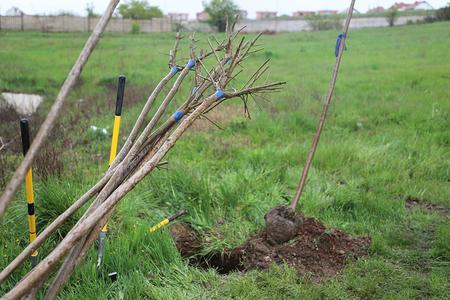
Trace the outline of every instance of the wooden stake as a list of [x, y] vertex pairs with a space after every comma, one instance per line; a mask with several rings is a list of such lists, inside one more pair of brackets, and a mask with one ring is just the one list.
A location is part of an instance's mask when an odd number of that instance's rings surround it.
[[356, 0], [352, 0], [348, 13], [344, 28], [344, 34], [340, 44], [338, 53], [332, 76], [327, 94], [324, 102], [323, 107], [317, 129], [312, 142], [305, 165], [294, 197], [290, 206], [294, 211], [297, 206], [303, 191], [311, 164], [315, 154], [322, 130], [324, 126], [330, 102], [332, 97], [336, 82], [341, 60], [343, 52], [345, 48], [345, 42], [350, 22], [353, 12], [355, 1]]

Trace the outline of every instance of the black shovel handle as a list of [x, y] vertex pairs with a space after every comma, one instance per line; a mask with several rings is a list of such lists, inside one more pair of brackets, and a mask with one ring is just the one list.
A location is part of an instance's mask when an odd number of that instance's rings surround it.
[[115, 115], [120, 116], [122, 111], [122, 107], [124, 95], [125, 88], [126, 78], [124, 75], [120, 75], [118, 79], [118, 84], [117, 95], [116, 100]]
[[25, 156], [28, 150], [29, 150], [30, 144], [29, 124], [28, 119], [21, 119], [20, 121], [20, 125], [21, 135], [22, 145], [23, 155]]

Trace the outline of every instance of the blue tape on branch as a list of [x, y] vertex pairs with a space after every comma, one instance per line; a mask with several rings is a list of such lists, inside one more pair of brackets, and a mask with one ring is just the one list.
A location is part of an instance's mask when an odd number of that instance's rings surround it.
[[220, 100], [223, 99], [225, 96], [225, 94], [222, 90], [218, 89], [217, 91], [216, 89], [215, 95], [219, 101]]
[[195, 94], [198, 89], [197, 85], [196, 87], [195, 85], [192, 90], [192, 94]]
[[232, 61], [233, 60], [229, 57], [227, 57], [222, 60], [224, 60], [224, 64], [230, 64]]
[[190, 69], [194, 67], [195, 65], [195, 61], [194, 59], [190, 59], [187, 63], [186, 66], [189, 70]]
[[182, 118], [184, 114], [182, 114], [184, 113], [180, 111], [176, 111], [173, 115], [174, 120], [177, 122], [179, 122]]
[[171, 73], [176, 74], [178, 72], [178, 68], [175, 66], [171, 68]]
[[[340, 45], [341, 47], [342, 40], [346, 38], [346, 34], [344, 33], [340, 33], [342, 34], [339, 34], [336, 42], [335, 51], [335, 56], [338, 57], [339, 53]], [[346, 50], [346, 46], [344, 41], [344, 50]]]

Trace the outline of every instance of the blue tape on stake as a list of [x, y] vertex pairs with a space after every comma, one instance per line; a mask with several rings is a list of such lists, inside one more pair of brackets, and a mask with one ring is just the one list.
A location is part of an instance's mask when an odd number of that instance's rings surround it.
[[215, 95], [216, 96], [218, 100], [220, 100], [224, 98], [225, 94], [222, 90], [218, 89], [220, 90], [216, 90]]
[[[335, 51], [335, 56], [338, 57], [339, 53], [340, 46], [342, 42], [342, 39], [346, 38], [346, 34], [344, 33], [340, 33], [342, 34], [339, 34], [336, 42]], [[344, 50], [346, 50], [346, 46], [344, 41]]]
[[196, 87], [195, 85], [192, 90], [192, 94], [195, 94], [198, 89], [197, 85]]
[[187, 63], [186, 66], [189, 70], [190, 69], [194, 67], [195, 65], [195, 61], [194, 59], [190, 59]]
[[182, 118], [184, 114], [182, 114], [184, 113], [180, 111], [176, 111], [173, 115], [174, 120], [177, 122], [179, 122]]
[[175, 66], [171, 68], [171, 73], [176, 74], [178, 72], [178, 68]]

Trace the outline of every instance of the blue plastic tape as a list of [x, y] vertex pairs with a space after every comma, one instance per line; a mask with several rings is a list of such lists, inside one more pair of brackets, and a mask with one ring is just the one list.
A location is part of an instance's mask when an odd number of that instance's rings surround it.
[[190, 69], [194, 67], [195, 65], [195, 61], [194, 59], [190, 59], [187, 63], [186, 66], [189, 70]]
[[173, 115], [174, 120], [177, 122], [179, 122], [182, 118], [184, 116], [183, 112], [180, 111], [176, 111]]
[[219, 101], [220, 100], [223, 99], [225, 96], [225, 94], [222, 90], [218, 89], [220, 90], [216, 90], [215, 95]]
[[[346, 34], [344, 33], [340, 33], [342, 34], [339, 34], [336, 42], [335, 51], [335, 55], [337, 58], [339, 54], [339, 50], [342, 42], [342, 39], [346, 38]], [[344, 50], [346, 50], [346, 46], [344, 41]]]
[[178, 68], [175, 66], [171, 68], [171, 72], [174, 74], [176, 74], [178, 72]]

